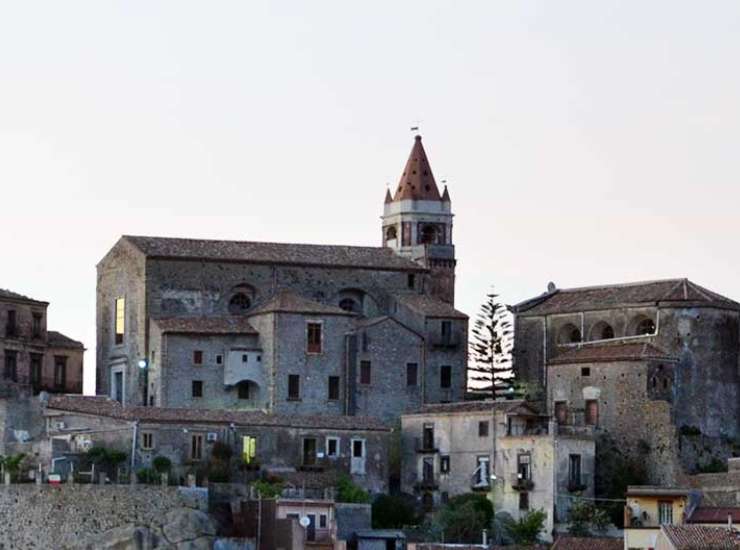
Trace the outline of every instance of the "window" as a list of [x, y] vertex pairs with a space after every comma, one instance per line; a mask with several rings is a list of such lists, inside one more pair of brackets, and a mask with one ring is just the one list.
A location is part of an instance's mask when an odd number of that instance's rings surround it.
[[528, 453], [522, 453], [517, 456], [517, 470], [518, 478], [522, 480], [531, 480], [531, 455]]
[[247, 363], [248, 361], [248, 354], [242, 354], [242, 355], [241, 359], [243, 363]]
[[4, 378], [13, 381], [17, 381], [17, 352], [10, 350], [5, 350], [4, 373]]
[[55, 356], [54, 361], [54, 387], [57, 389], [64, 389], [66, 386], [66, 368], [67, 358], [63, 356]]
[[519, 493], [519, 510], [524, 511], [530, 510], [529, 509], [529, 493], [525, 491], [523, 491]]
[[658, 506], [659, 525], [669, 525], [673, 524], [673, 501], [659, 501]]
[[343, 298], [339, 303], [339, 307], [345, 311], [354, 313], [358, 313], [360, 309], [358, 302], [351, 298]]
[[388, 226], [386, 229], [386, 243], [387, 241], [396, 240], [397, 238], [397, 231], [396, 226]]
[[257, 438], [252, 436], [242, 436], [242, 458], [245, 464], [250, 464], [256, 458]]
[[190, 455], [190, 459], [196, 461], [202, 460], [203, 456], [203, 441], [204, 437], [203, 434], [192, 434], [191, 437]]
[[586, 400], [585, 421], [586, 424], [595, 426], [598, 425], [599, 410], [598, 409], [598, 400]]
[[322, 323], [310, 322], [307, 325], [307, 353], [313, 353], [317, 354], [322, 352]]
[[17, 322], [17, 315], [15, 310], [8, 310], [7, 313], [6, 336], [9, 337], [13, 337], [17, 336], [18, 331]]
[[30, 353], [30, 367], [31, 383], [34, 388], [40, 387], [42, 379], [42, 354]]
[[250, 298], [247, 294], [243, 293], [236, 293], [230, 300], [228, 308], [230, 313], [234, 315], [239, 315], [245, 313], [251, 307], [252, 303]]
[[411, 273], [410, 272], [407, 276], [407, 286], [410, 290], [415, 288], [415, 274]]
[[223, 363], [223, 355], [221, 354], [217, 354], [216, 357], [216, 364], [218, 365], [222, 365]]
[[300, 376], [292, 374], [288, 376], [288, 400], [300, 400]]
[[340, 439], [337, 437], [327, 437], [326, 442], [326, 453], [327, 457], [331, 458], [335, 458], [339, 457], [340, 453]]
[[42, 313], [33, 313], [32, 318], [32, 338], [40, 338], [42, 330]]
[[487, 421], [479, 421], [478, 426], [478, 433], [479, 437], [488, 437], [489, 433], [489, 422]]
[[600, 321], [595, 324], [591, 330], [591, 335], [589, 339], [594, 341], [599, 340], [613, 339], [615, 334], [613, 327], [604, 321]]
[[476, 459], [475, 481], [475, 485], [479, 487], [484, 486], [488, 486], [490, 478], [490, 460], [489, 456], [477, 456]]
[[581, 454], [570, 454], [569, 457], [569, 483], [573, 485], [581, 485]]
[[442, 366], [440, 369], [440, 388], [450, 388], [452, 384], [451, 385], [452, 373], [451, 366]]
[[424, 424], [423, 427], [422, 448], [425, 450], [430, 450], [435, 448], [434, 443], [434, 424]]
[[192, 397], [195, 398], [199, 398], [203, 396], [203, 381], [197, 380], [193, 380], [192, 383]]
[[636, 335], [650, 335], [654, 334], [656, 329], [654, 321], [648, 318], [640, 321], [637, 326], [636, 331]]
[[303, 460], [302, 464], [306, 466], [311, 466], [316, 464], [317, 456], [317, 442], [316, 438], [303, 438]]
[[444, 456], [440, 456], [440, 472], [443, 473], [449, 473], [450, 471], [450, 457], [446, 455]]
[[360, 366], [360, 384], [369, 385], [371, 382], [371, 361], [361, 361]]
[[193, 364], [198, 365], [202, 365], [203, 361], [203, 351], [201, 350], [194, 350], [193, 353]]
[[568, 413], [567, 406], [567, 402], [563, 401], [556, 401], [554, 405], [555, 412], [555, 416], [558, 424], [567, 424], [567, 417]]
[[450, 344], [451, 340], [451, 321], [441, 321], [441, 340], [444, 345]]
[[418, 374], [418, 363], [408, 363], [406, 366], [406, 383], [408, 387], [417, 386], [418, 380], [417, 382]]
[[582, 339], [581, 332], [574, 324], [568, 323], [559, 330], [557, 340], [558, 344], [568, 344], [581, 342]]
[[144, 431], [141, 435], [141, 446], [142, 450], [150, 450], [154, 448], [154, 435], [152, 432], [148, 432]]
[[328, 528], [327, 527], [327, 515], [325, 514], [320, 514], [319, 517], [319, 528], [324, 529]]
[[125, 298], [117, 298], [115, 301], [115, 344], [118, 345], [123, 344], [125, 332]]
[[590, 367], [582, 367], [581, 370], [581, 376], [585, 377], [589, 377], [590, 375]]
[[425, 483], [430, 484], [434, 482], [434, 457], [424, 457], [422, 465], [422, 478]]
[[241, 381], [237, 386], [238, 399], [250, 399], [250, 384], [246, 381]]
[[329, 376], [328, 381], [328, 400], [339, 400], [340, 396], [340, 376]]
[[122, 404], [124, 404], [124, 373], [122, 369], [118, 369], [116, 370], [112, 370], [111, 393], [112, 398]]

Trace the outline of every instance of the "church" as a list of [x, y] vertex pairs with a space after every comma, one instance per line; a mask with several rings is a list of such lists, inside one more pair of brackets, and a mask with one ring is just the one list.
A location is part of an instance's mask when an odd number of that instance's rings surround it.
[[454, 308], [456, 265], [450, 195], [446, 186], [440, 194], [420, 136], [416, 136], [395, 192], [387, 192], [383, 208], [381, 247], [207, 240], [123, 235], [97, 266], [97, 395], [107, 395], [126, 406], [208, 409], [259, 410], [274, 414], [356, 416], [393, 420], [426, 404], [460, 401], [465, 397], [466, 380], [468, 317]]

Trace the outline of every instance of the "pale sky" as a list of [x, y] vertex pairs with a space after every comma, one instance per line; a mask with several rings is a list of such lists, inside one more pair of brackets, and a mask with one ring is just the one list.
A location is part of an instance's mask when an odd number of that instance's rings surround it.
[[95, 362], [95, 265], [122, 234], [369, 245], [378, 245], [385, 183], [395, 187], [413, 142], [409, 127], [418, 123], [436, 180], [448, 179], [452, 199], [458, 262], [457, 307], [473, 316], [491, 283], [509, 304], [541, 293], [550, 279], [562, 287], [684, 276], [735, 299], [740, 299], [739, 258], [740, 1], [459, 1], [287, 2], [0, 1], [0, 286], [50, 302], [49, 325], [86, 344], [86, 391], [91, 391]]

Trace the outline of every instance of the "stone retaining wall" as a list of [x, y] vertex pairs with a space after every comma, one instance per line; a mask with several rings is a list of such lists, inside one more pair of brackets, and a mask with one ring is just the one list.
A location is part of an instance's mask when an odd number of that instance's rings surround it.
[[112, 485], [85, 485], [41, 486], [20, 484], [0, 487], [0, 516], [2, 523], [0, 530], [0, 549], [63, 549], [77, 547], [114, 529], [130, 526], [141, 526], [159, 530], [177, 513], [206, 515], [194, 509], [202, 509], [204, 500], [198, 492], [174, 487], [164, 487]]

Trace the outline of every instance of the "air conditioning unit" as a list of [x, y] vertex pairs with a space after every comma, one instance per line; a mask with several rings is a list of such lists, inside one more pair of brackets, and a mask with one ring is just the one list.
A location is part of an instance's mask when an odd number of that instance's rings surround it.
[[207, 441], [210, 442], [214, 442], [218, 440], [218, 434], [215, 432], [211, 432], [207, 434]]

